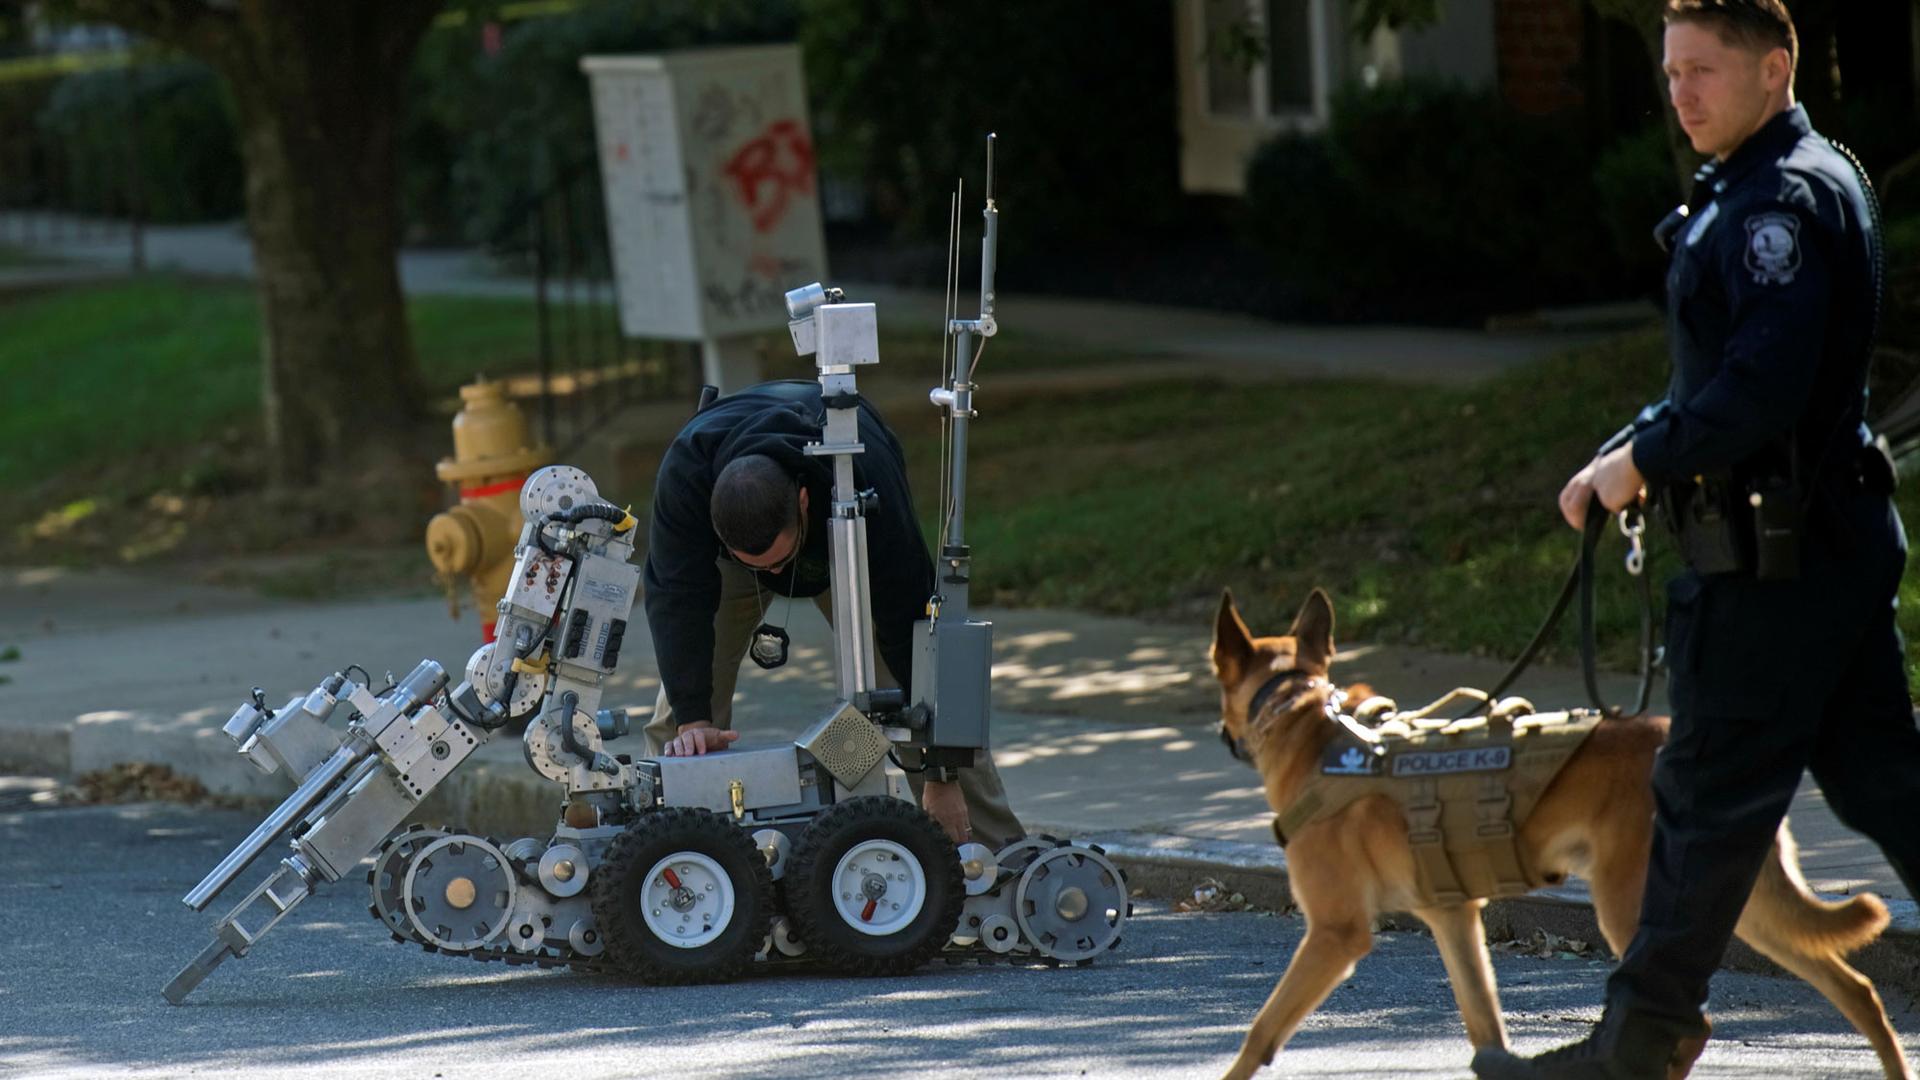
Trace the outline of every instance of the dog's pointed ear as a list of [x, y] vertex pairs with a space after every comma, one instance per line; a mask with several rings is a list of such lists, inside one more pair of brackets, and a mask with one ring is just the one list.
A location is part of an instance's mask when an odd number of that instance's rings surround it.
[[1323, 590], [1316, 587], [1302, 605], [1289, 632], [1296, 639], [1296, 660], [1300, 666], [1310, 668], [1324, 668], [1330, 663], [1334, 653], [1333, 631], [1334, 627], [1334, 614], [1331, 600]]
[[1230, 590], [1224, 590], [1217, 613], [1210, 655], [1216, 676], [1223, 685], [1230, 685], [1238, 681], [1251, 663], [1254, 653], [1251, 633], [1237, 611]]

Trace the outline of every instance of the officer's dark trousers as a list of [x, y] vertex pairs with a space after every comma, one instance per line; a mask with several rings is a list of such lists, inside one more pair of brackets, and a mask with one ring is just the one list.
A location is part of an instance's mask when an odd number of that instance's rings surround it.
[[1656, 825], [1640, 926], [1609, 986], [1609, 1005], [1685, 1020], [1695, 1017], [1803, 770], [1810, 770], [1837, 818], [1879, 845], [1911, 891], [1920, 883], [1920, 828], [1914, 828], [1915, 807], [1920, 805], [1920, 742], [1907, 689], [1902, 643], [1893, 618], [1907, 545], [1898, 516], [1884, 496], [1856, 490], [1831, 500], [1832, 516], [1809, 532], [1799, 580], [1763, 583], [1748, 576], [1684, 574], [1668, 585], [1667, 646], [1673, 725], [1655, 766]]

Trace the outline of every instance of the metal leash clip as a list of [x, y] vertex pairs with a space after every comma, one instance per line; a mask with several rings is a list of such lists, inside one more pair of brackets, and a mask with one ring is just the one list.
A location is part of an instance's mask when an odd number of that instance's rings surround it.
[[1645, 551], [1643, 541], [1643, 534], [1645, 529], [1644, 516], [1637, 508], [1629, 507], [1618, 512], [1618, 527], [1629, 544], [1629, 551], [1625, 559], [1625, 567], [1630, 576], [1641, 576], [1645, 567]]

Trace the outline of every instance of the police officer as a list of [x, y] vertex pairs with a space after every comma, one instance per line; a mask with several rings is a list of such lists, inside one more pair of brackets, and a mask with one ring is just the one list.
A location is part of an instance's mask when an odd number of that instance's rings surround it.
[[[830, 618], [828, 516], [834, 479], [828, 461], [804, 454], [805, 445], [822, 440], [825, 413], [818, 381], [781, 381], [754, 386], [719, 399], [689, 420], [665, 454], [655, 485], [644, 579], [645, 607], [662, 682], [646, 733], [652, 752], [673, 756], [721, 751], [740, 737], [732, 728], [732, 700], [740, 664], [761, 629], [781, 639], [795, 598], [809, 600]], [[911, 678], [913, 628], [933, 590], [933, 567], [913, 509], [902, 448], [871, 405], [861, 400], [857, 423], [865, 452], [853, 458], [857, 486], [876, 491], [879, 506], [866, 517], [874, 636], [883, 686]], [[957, 844], [973, 838], [994, 848], [1023, 836], [989, 752], [982, 750], [975, 765], [945, 779], [909, 774], [917, 797]]]
[[1708, 986], [1804, 769], [1810, 769], [1838, 818], [1878, 843], [1911, 892], [1920, 884], [1920, 831], [1911, 827], [1920, 796], [1920, 751], [1894, 611], [1907, 543], [1891, 499], [1893, 469], [1863, 425], [1867, 363], [1877, 310], [1877, 225], [1869, 191], [1853, 164], [1813, 130], [1792, 94], [1798, 39], [1782, 0], [1667, 0], [1663, 63], [1674, 108], [1695, 149], [1713, 158], [1698, 174], [1690, 204], [1670, 219], [1672, 260], [1667, 282], [1672, 371], [1667, 399], [1638, 418], [1631, 442], [1581, 468], [1560, 495], [1560, 510], [1577, 529], [1593, 497], [1613, 512], [1651, 492], [1673, 527], [1690, 568], [1669, 584], [1666, 637], [1673, 721], [1653, 776], [1657, 817], [1641, 922], [1609, 984], [1604, 1019], [1585, 1040], [1531, 1059], [1483, 1049], [1473, 1063], [1481, 1078], [1665, 1077], [1668, 1061], [1698, 1051]]

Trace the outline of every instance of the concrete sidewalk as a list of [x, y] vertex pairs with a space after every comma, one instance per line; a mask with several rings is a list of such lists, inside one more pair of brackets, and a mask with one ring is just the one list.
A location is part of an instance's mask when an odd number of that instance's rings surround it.
[[[247, 592], [125, 573], [11, 569], [0, 573], [0, 605], [21, 658], [0, 667], [0, 770], [66, 777], [130, 760], [164, 763], [217, 791], [279, 801], [289, 789], [281, 778], [262, 777], [237, 757], [218, 729], [252, 686], [261, 685], [275, 705], [349, 663], [400, 674], [430, 656], [457, 674], [478, 642], [473, 622], [452, 622], [441, 599], [417, 598], [304, 604], [269, 601]], [[1208, 876], [1269, 905], [1285, 901], [1285, 861], [1268, 832], [1270, 816], [1253, 773], [1227, 757], [1215, 738], [1216, 692], [1205, 662], [1208, 629], [1047, 611], [995, 611], [995, 752], [1016, 808], [1032, 829], [1100, 841], [1155, 895], [1180, 895]], [[1797, 799], [1792, 818], [1808, 879], [1826, 894], [1872, 889], [1894, 905], [1897, 931], [1862, 955], [1861, 966], [1878, 980], [1920, 995], [1920, 926], [1912, 902], [1873, 846], [1839, 826], [1809, 783]], [[516, 836], [551, 826], [560, 792], [526, 767], [518, 739], [499, 737], [435, 796], [434, 819]], [[744, 668], [735, 719], [750, 743], [790, 738], [814, 719], [831, 698], [830, 639], [823, 621], [804, 604], [795, 610], [793, 663], [775, 672]], [[1504, 667], [1499, 663], [1363, 644], [1344, 650], [1335, 672], [1342, 682], [1366, 681], [1410, 706], [1458, 685], [1490, 685]], [[1496, 929], [1523, 935], [1534, 927], [1597, 941], [1583, 888], [1576, 884], [1496, 906], [1490, 917]], [[613, 681], [607, 704], [630, 706], [641, 725], [658, 685], [643, 621], [635, 621], [626, 667]], [[1578, 672], [1548, 668], [1531, 674], [1516, 690], [1546, 708], [1581, 702]], [[1624, 701], [1632, 680], [1615, 676], [1603, 689]]]
[[[1025, 338], [1167, 361], [1169, 376], [1190, 375], [1201, 365], [1210, 373], [1252, 378], [1344, 376], [1445, 384], [1471, 382], [1567, 349], [1605, 339], [1625, 327], [1652, 322], [1658, 313], [1647, 304], [1616, 305], [1570, 313], [1543, 312], [1501, 332], [1418, 327], [1320, 326], [1274, 323], [1247, 315], [1135, 303], [1026, 295], [1002, 290], [996, 305], [1002, 327]], [[254, 271], [251, 246], [239, 222], [204, 225], [150, 226], [144, 230], [145, 260], [151, 269], [221, 277], [250, 277]], [[529, 298], [535, 289], [530, 278], [506, 274], [477, 251], [465, 249], [406, 249], [399, 254], [402, 285], [409, 294]], [[19, 269], [0, 276], [0, 288], [30, 282], [39, 274], [53, 283], [127, 272], [128, 252], [126, 238], [80, 240], [78, 226], [61, 229], [51, 219], [38, 222], [31, 234], [48, 238], [31, 249], [66, 261], [68, 265]], [[938, 292], [839, 280], [853, 298], [876, 301], [883, 330], [937, 336], [944, 306]]]

